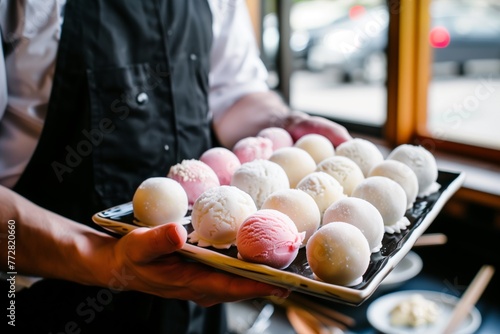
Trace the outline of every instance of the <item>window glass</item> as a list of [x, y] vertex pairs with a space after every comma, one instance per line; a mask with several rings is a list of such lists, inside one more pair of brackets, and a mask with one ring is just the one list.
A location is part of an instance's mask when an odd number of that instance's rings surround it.
[[373, 126], [382, 126], [386, 119], [386, 55], [388, 20], [388, 13], [384, 0], [359, 1], [349, 0], [311, 0], [307, 1], [294, 1], [290, 16], [291, 35], [290, 46], [293, 56], [293, 72], [290, 84], [290, 104], [293, 108], [316, 114], [324, 115], [335, 119]]
[[444, 140], [496, 149], [500, 149], [500, 75], [500, 1], [491, 1], [471, 0], [467, 1], [433, 0], [430, 8], [431, 24], [428, 42], [432, 52], [432, 75], [428, 90], [428, 105], [427, 128], [433, 137]]

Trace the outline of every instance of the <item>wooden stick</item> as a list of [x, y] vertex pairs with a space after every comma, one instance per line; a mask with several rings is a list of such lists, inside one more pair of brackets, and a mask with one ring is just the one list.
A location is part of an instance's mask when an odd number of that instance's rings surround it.
[[415, 247], [422, 246], [441, 245], [446, 243], [447, 241], [447, 236], [441, 233], [437, 233], [433, 234], [425, 234], [421, 236], [415, 241], [414, 246]]
[[494, 273], [494, 267], [487, 265], [483, 265], [479, 271], [476, 275], [471, 283], [464, 293], [459, 301], [455, 307], [446, 327], [443, 333], [448, 334], [452, 333], [456, 327], [460, 324], [471, 309], [479, 299]]
[[292, 294], [288, 299], [293, 300], [302, 305], [318, 313], [320, 313], [332, 319], [345, 324], [350, 327], [352, 327], [356, 325], [355, 319], [344, 314], [324, 306], [320, 304], [316, 303], [296, 294]]
[[343, 331], [345, 331], [347, 328], [345, 324], [338, 321], [327, 316], [312, 309], [304, 307], [305, 306], [302, 302], [292, 300], [288, 298], [283, 306], [287, 308], [291, 307], [295, 309], [298, 309], [309, 314], [318, 320], [325, 325], [331, 327], [335, 327]]
[[322, 323], [328, 327], [338, 328], [342, 331], [346, 331], [347, 327], [343, 324], [319, 313], [309, 310], [309, 313], [315, 317]]
[[310, 334], [321, 334], [321, 329], [319, 328], [321, 325], [318, 320], [304, 315], [303, 311], [297, 307], [292, 306], [288, 306], [286, 309], [287, 317], [290, 323], [294, 329], [297, 333]]

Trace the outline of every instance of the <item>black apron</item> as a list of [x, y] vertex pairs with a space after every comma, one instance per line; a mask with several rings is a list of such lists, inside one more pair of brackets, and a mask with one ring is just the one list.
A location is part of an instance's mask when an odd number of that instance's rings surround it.
[[[95, 227], [90, 218], [94, 213], [131, 200], [137, 186], [148, 177], [166, 175], [170, 166], [186, 158], [197, 158], [212, 145], [208, 112], [208, 85], [209, 55], [212, 39], [211, 29], [212, 19], [208, 2], [198, 0], [151, 0], [135, 1], [113, 0], [67, 0], [53, 86], [43, 132], [34, 154], [14, 190], [39, 205], [74, 220]], [[16, 330], [26, 333], [72, 332], [91, 333], [170, 333], [223, 332], [222, 306], [204, 309], [184, 301], [167, 300], [135, 292], [117, 292], [104, 288], [83, 286], [69, 282], [46, 279], [19, 293], [16, 298]], [[126, 285], [127, 276], [121, 280]]]

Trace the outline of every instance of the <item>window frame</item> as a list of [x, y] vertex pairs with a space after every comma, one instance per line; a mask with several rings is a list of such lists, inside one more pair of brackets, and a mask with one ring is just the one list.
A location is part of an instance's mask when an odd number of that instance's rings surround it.
[[388, 111], [385, 132], [386, 137], [391, 145], [397, 145], [405, 143], [419, 144], [434, 152], [445, 152], [489, 162], [500, 163], [500, 151], [494, 149], [450, 141], [432, 136], [427, 129], [428, 97], [428, 91], [431, 75], [432, 53], [428, 40], [428, 36], [430, 29], [430, 10], [431, 0], [388, 0], [390, 16], [388, 56], [388, 63], [393, 65], [388, 67], [388, 81], [387, 85], [388, 95]]

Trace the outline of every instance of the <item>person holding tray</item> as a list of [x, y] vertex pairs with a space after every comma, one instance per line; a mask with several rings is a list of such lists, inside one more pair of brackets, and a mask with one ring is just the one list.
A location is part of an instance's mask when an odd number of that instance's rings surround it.
[[[163, 0], [159, 1], [48, 1], [4, 1], [0, 5], [0, 24], [2, 39], [0, 48], [0, 173], [1, 269], [6, 278], [2, 280], [3, 291], [9, 294], [10, 325], [20, 332], [85, 333], [166, 333], [225, 332], [222, 303], [270, 295], [287, 297], [288, 290], [224, 273], [198, 263], [187, 261], [175, 253], [186, 241], [186, 231], [180, 224], [172, 223], [149, 229], [140, 228], [121, 238], [107, 233], [92, 223], [91, 216], [98, 211], [130, 201], [137, 186], [148, 177], [165, 176], [170, 166], [184, 159], [197, 158], [208, 148], [219, 145], [231, 148], [238, 139], [254, 135], [263, 128], [277, 126], [285, 128], [296, 138], [308, 133], [321, 133], [337, 145], [351, 138], [346, 129], [325, 119], [291, 111], [265, 84], [266, 72], [259, 58], [244, 1]], [[21, 288], [21, 273], [44, 278], [27, 288]]]

